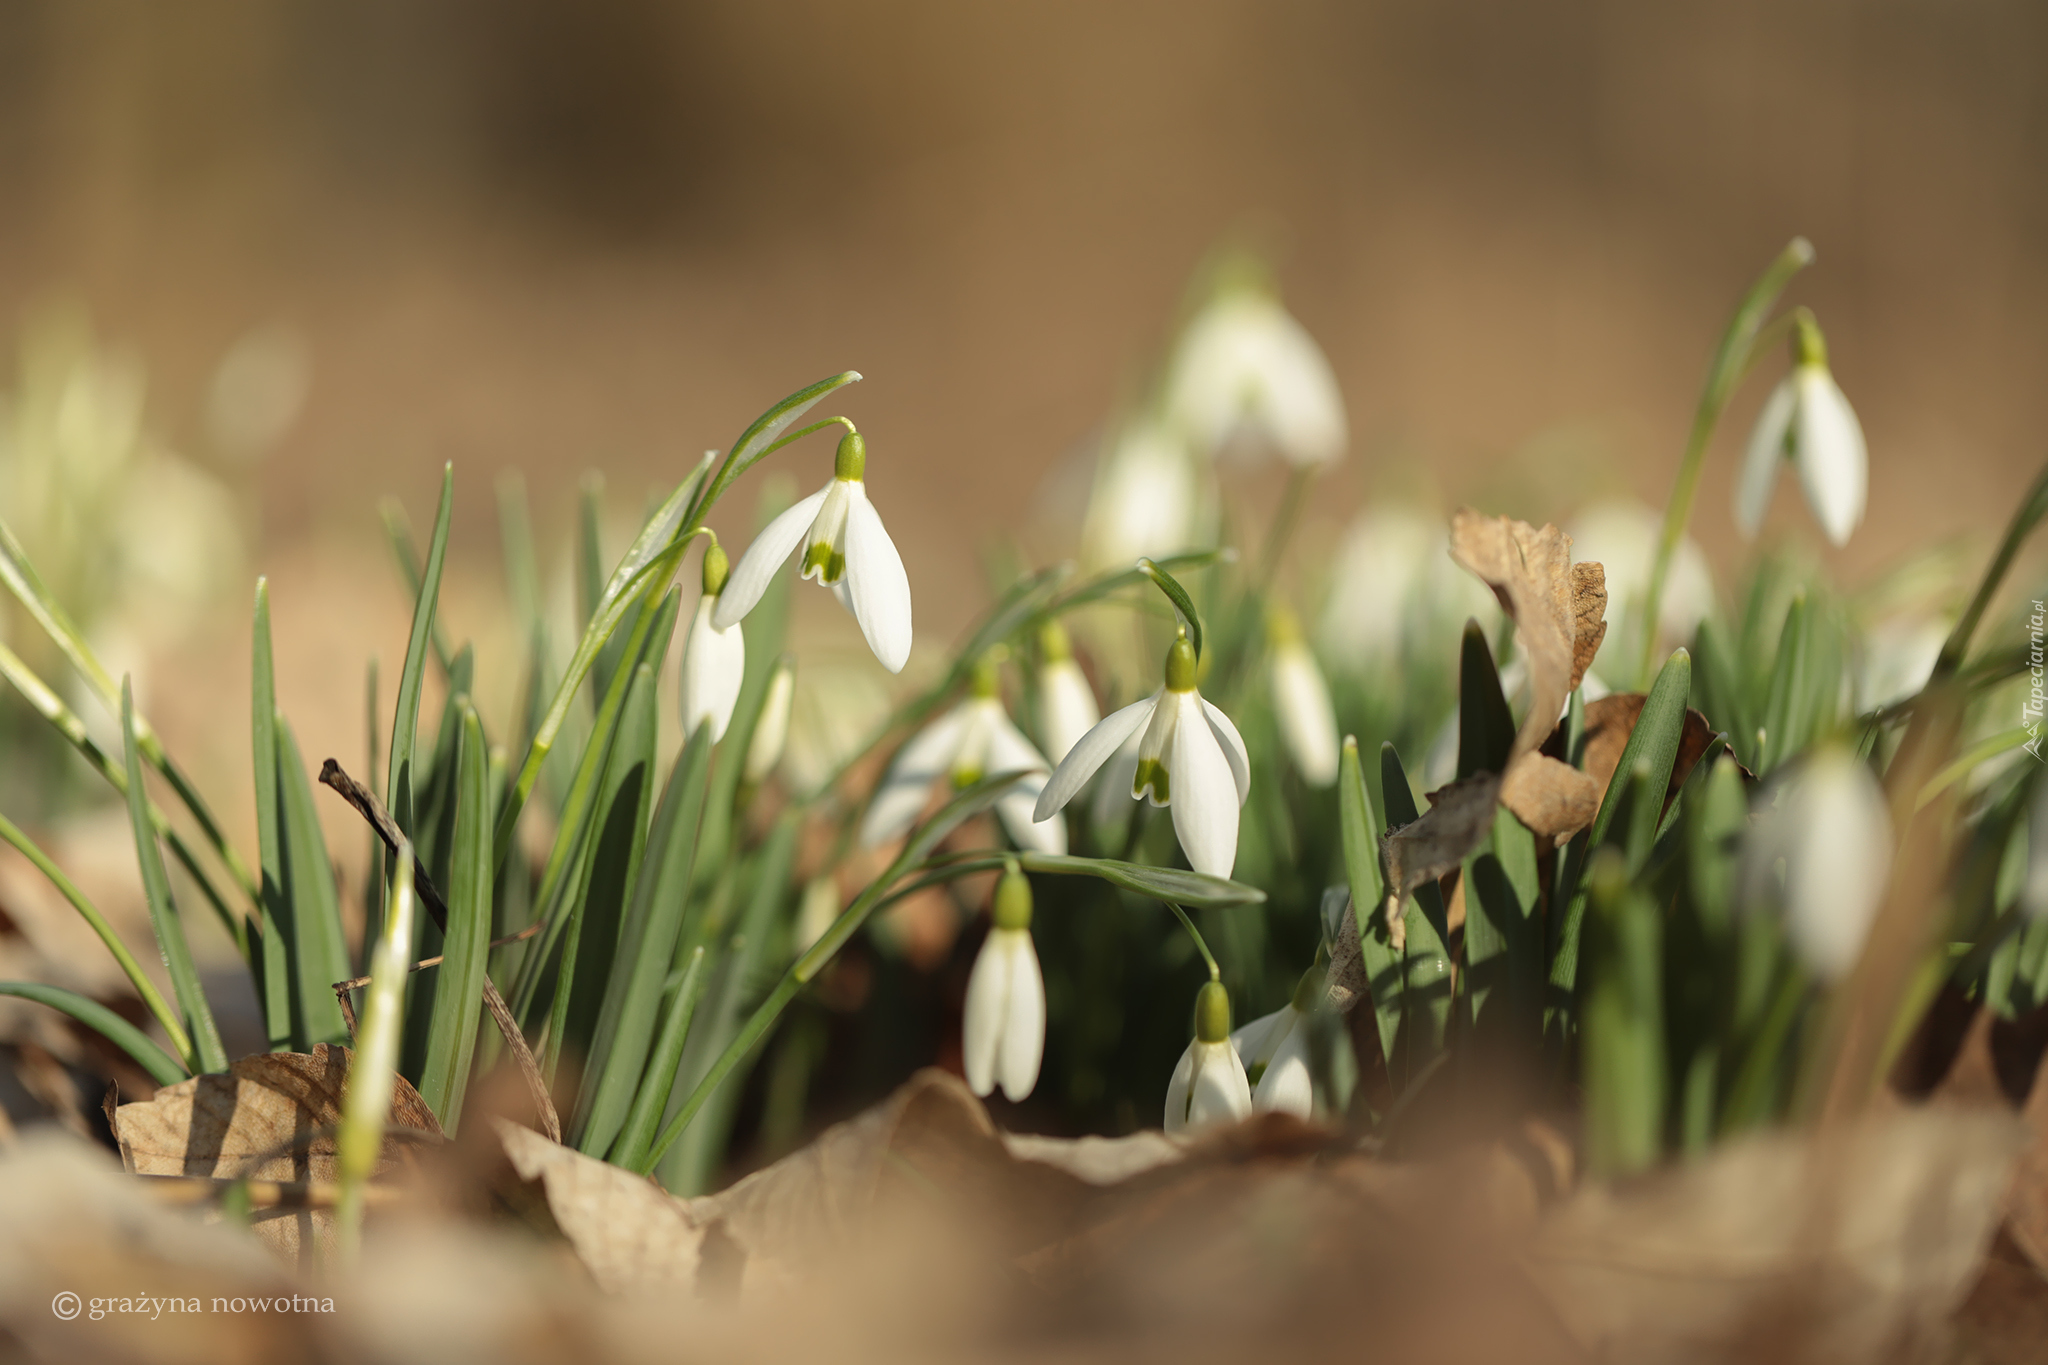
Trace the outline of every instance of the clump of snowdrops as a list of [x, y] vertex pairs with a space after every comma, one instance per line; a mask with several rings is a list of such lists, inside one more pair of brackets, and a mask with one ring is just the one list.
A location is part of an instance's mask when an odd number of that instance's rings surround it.
[[[721, 1171], [746, 1076], [848, 952], [894, 953], [877, 914], [937, 889], [966, 924], [958, 1058], [973, 1089], [1065, 1126], [1196, 1128], [1271, 1108], [1382, 1136], [1417, 1097], [1481, 1066], [1511, 1066], [1546, 1104], [1579, 1097], [1591, 1168], [1626, 1172], [1753, 1127], [1860, 1103], [1945, 982], [2009, 1013], [2048, 999], [2048, 895], [2023, 630], [1972, 650], [2015, 554], [2048, 508], [2048, 482], [2028, 491], [1975, 590], [1911, 574], [1845, 594], [1792, 552], [1762, 552], [1722, 591], [1685, 533], [1720, 416], [1746, 375], [1790, 354], [1741, 457], [1735, 519], [1753, 535], [1788, 463], [1822, 533], [1839, 545], [1863, 516], [1865, 441], [1809, 311], [1770, 312], [1811, 251], [1797, 241], [1742, 300], [1715, 354], [1668, 509], [1589, 507], [1581, 538], [1507, 517], [1368, 506], [1319, 575], [1289, 553], [1323, 476], [1348, 453], [1348, 418], [1330, 365], [1260, 272], [1234, 261], [1206, 276], [1152, 383], [1108, 423], [1075, 561], [1018, 569], [968, 633], [858, 741], [802, 763], [785, 751], [808, 662], [787, 631], [790, 594], [813, 582], [844, 605], [886, 676], [912, 660], [914, 590], [890, 534], [888, 442], [812, 410], [851, 398], [851, 370], [794, 392], [683, 477], [605, 573], [593, 513], [584, 517], [576, 643], [560, 658], [540, 605], [534, 541], [516, 484], [500, 497], [509, 586], [528, 644], [518, 713], [489, 726], [469, 697], [480, 660], [443, 644], [438, 602], [452, 509], [452, 469], [423, 555], [398, 538], [417, 606], [392, 708], [375, 722], [367, 771], [312, 767], [273, 695], [267, 588], [255, 585], [253, 694], [257, 849], [241, 854], [11, 530], [0, 534], [0, 576], [69, 675], [55, 681], [0, 653], [8, 681], [127, 803], [170, 998], [23, 831], [0, 818], [0, 834], [35, 861], [105, 939], [150, 1015], [147, 1031], [86, 998], [34, 982], [0, 984], [98, 1028], [162, 1083], [227, 1066], [184, 927], [195, 902], [220, 919], [250, 969], [273, 1051], [355, 1040], [343, 1179], [364, 1180], [395, 1072], [454, 1133], [474, 1077], [502, 1057], [526, 1074], [540, 1122], [580, 1151], [693, 1191]], [[764, 460], [822, 471], [824, 435], [836, 436], [828, 476], [741, 545], [721, 544], [707, 517]], [[380, 839], [360, 934], [350, 938], [317, 813], [320, 781], [351, 800]], [[120, 719], [120, 753], [103, 750], [65, 696], [79, 691]], [[1243, 525], [1227, 488], [1273, 484], [1271, 521]], [[679, 710], [660, 706], [660, 676], [680, 628]], [[420, 714], [428, 668], [448, 684], [439, 717]]]

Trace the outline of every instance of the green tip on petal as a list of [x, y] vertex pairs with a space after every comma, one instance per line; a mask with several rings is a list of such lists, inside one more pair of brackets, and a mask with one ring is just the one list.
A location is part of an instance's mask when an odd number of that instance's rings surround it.
[[1187, 692], [1195, 689], [1197, 682], [1197, 659], [1193, 646], [1184, 634], [1175, 639], [1168, 651], [1164, 671], [1165, 688], [1175, 692]]
[[728, 555], [714, 539], [705, 552], [702, 562], [702, 589], [705, 596], [715, 596], [721, 593], [730, 576], [730, 563]]
[[1197, 1041], [1210, 1044], [1228, 1041], [1231, 1031], [1231, 1011], [1228, 993], [1221, 983], [1213, 980], [1201, 986], [1198, 994], [1195, 1011]]
[[992, 920], [995, 928], [1005, 930], [1025, 930], [1030, 927], [1033, 908], [1033, 897], [1028, 879], [1021, 870], [1013, 866], [1001, 875], [995, 892], [992, 911]]
[[865, 459], [865, 440], [858, 432], [849, 430], [841, 439], [838, 445], [835, 460], [835, 478], [845, 481], [860, 481], [864, 479]]

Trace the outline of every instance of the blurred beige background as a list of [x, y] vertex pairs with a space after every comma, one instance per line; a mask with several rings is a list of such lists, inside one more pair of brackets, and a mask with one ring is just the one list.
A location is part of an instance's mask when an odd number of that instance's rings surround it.
[[[1741, 288], [1794, 232], [1811, 236], [1821, 256], [1792, 297], [1816, 306], [1873, 451], [1870, 518], [1838, 566], [1853, 578], [1922, 536], [1994, 525], [2040, 457], [2048, 319], [2043, 9], [1994, 0], [1644, 6], [1623, 0], [1149, 4], [763, 3], [15, 3], [0, 4], [0, 320], [61, 289], [149, 363], [151, 419], [173, 443], [194, 439], [212, 366], [250, 326], [287, 323], [310, 345], [312, 384], [304, 414], [259, 470], [263, 570], [376, 549], [375, 496], [397, 492], [423, 527], [441, 459], [458, 466], [457, 552], [469, 573], [495, 575], [494, 471], [525, 469], [544, 534], [559, 540], [575, 476], [600, 464], [626, 506], [798, 384], [850, 365], [869, 377], [844, 403], [872, 441], [871, 486], [906, 552], [924, 639], [938, 643], [980, 603], [977, 547], [1010, 527], [1162, 340], [1184, 282], [1207, 250], [1231, 235], [1273, 251], [1289, 303], [1329, 351], [1352, 410], [1354, 453], [1322, 511], [1334, 517], [1372, 487], [1417, 487], [1533, 517], [1569, 512], [1574, 489], [1628, 489], [1662, 504], [1710, 348]], [[1731, 414], [1694, 523], [1710, 554], [1732, 556], [1727, 467], [1767, 382], [1753, 379]], [[404, 607], [380, 559], [360, 623], [395, 667]], [[361, 649], [284, 679], [352, 714]], [[313, 632], [341, 633], [356, 579], [328, 584]], [[827, 469], [824, 442], [789, 461], [806, 483]], [[1776, 523], [1808, 535], [1805, 513], [1785, 487]]]

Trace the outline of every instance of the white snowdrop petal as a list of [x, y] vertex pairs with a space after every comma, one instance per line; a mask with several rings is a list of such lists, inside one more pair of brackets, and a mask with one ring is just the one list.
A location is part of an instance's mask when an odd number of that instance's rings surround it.
[[1799, 399], [1794, 377], [1788, 376], [1772, 393], [1761, 410], [1750, 437], [1736, 491], [1735, 518], [1738, 528], [1744, 536], [1753, 538], [1760, 528], [1771, 499], [1786, 438]]
[[863, 483], [852, 483], [846, 535], [846, 582], [854, 615], [878, 660], [892, 673], [900, 672], [908, 657], [913, 637], [911, 594], [902, 561], [876, 510], [866, 496]]
[[1045, 760], [999, 708], [991, 727], [988, 751], [988, 770], [994, 772], [1022, 769], [1038, 770], [1016, 783], [996, 804], [997, 815], [1018, 847], [1052, 855], [1064, 855], [1068, 848], [1066, 822], [1055, 819], [1039, 823], [1035, 819], [1036, 804], [1049, 779]]
[[1258, 1111], [1287, 1112], [1303, 1118], [1312, 1116], [1314, 1105], [1313, 1083], [1308, 1061], [1306, 1020], [1290, 1009], [1290, 1026], [1278, 1040], [1253, 1097], [1253, 1108]]
[[717, 597], [701, 599], [685, 641], [680, 680], [682, 720], [686, 737], [708, 720], [714, 744], [723, 739], [730, 722], [744, 676], [745, 656], [743, 629], [739, 624], [722, 631], [710, 624]]
[[1296, 646], [1279, 649], [1274, 656], [1272, 676], [1275, 709], [1289, 754], [1308, 785], [1315, 788], [1329, 787], [1336, 781], [1340, 754], [1334, 712], [1327, 686], [1306, 649]]
[[1161, 693], [1156, 694], [1120, 709], [1102, 720], [1081, 739], [1058, 765], [1036, 803], [1033, 819], [1043, 822], [1065, 806], [1081, 789], [1106, 760], [1150, 718], [1153, 709], [1161, 700]]
[[1179, 1059], [1170, 1077], [1162, 1125], [1165, 1132], [1171, 1134], [1181, 1132], [1187, 1125], [1187, 1112], [1196, 1043], [1192, 1040]]
[[1040, 674], [1038, 727], [1047, 758], [1055, 764], [1064, 759], [1074, 746], [1100, 719], [1099, 709], [1083, 672], [1070, 658], [1048, 663]]
[[964, 734], [972, 718], [971, 703], [959, 705], [910, 740], [898, 751], [863, 820], [861, 839], [864, 846], [873, 847], [897, 837], [907, 830], [926, 804], [935, 783], [949, 774]]
[[1013, 1101], [1023, 1101], [1033, 1090], [1040, 1068], [1044, 1045], [1046, 1016], [1043, 980], [1033, 944], [1028, 930], [1001, 931], [1009, 940], [1005, 952], [1008, 974], [1006, 1009], [996, 1060], [996, 1074], [1006, 1096]]
[[1844, 978], [1859, 957], [1887, 885], [1892, 854], [1891, 825], [1882, 792], [1866, 766], [1840, 750], [1825, 750], [1809, 760], [1779, 817], [1784, 823], [1787, 929], [1792, 946], [1815, 974], [1830, 983]]
[[1250, 1021], [1231, 1033], [1230, 1040], [1248, 1069], [1270, 1058], [1272, 1048], [1284, 1033], [1292, 1013], [1291, 1005]]
[[1252, 1113], [1252, 1099], [1245, 1069], [1235, 1049], [1227, 1042], [1195, 1045], [1198, 1056], [1189, 1090], [1187, 1126], [1191, 1129], [1211, 1123], [1237, 1121]]
[[1131, 794], [1138, 766], [1141, 731], [1135, 729], [1109, 759], [1097, 781], [1090, 812], [1091, 818], [1097, 826], [1108, 826], [1115, 823], [1133, 798]]
[[829, 485], [775, 517], [753, 541], [732, 569], [711, 621], [716, 628], [725, 629], [737, 623], [755, 607], [775, 574], [804, 540], [830, 489]]
[[1228, 764], [1237, 793], [1238, 804], [1242, 805], [1248, 797], [1250, 778], [1248, 751], [1240, 734], [1231, 720], [1222, 710], [1203, 699], [1202, 710]]
[[1200, 701], [1193, 692], [1170, 696], [1167, 705], [1177, 701], [1185, 709], [1174, 730], [1169, 767], [1174, 828], [1191, 867], [1198, 872], [1228, 878], [1234, 866], [1239, 824], [1239, 799], [1235, 778], [1215, 730], [1199, 716]]
[[1795, 462], [1809, 506], [1829, 539], [1837, 546], [1845, 544], [1865, 512], [1868, 473], [1865, 440], [1855, 414], [1829, 372], [1818, 366], [1805, 366], [1798, 377], [1800, 396], [1798, 405]]
[[988, 1095], [994, 1087], [997, 1055], [1009, 1006], [1007, 996], [1011, 979], [1008, 962], [1002, 948], [1002, 930], [992, 929], [982, 945], [970, 974], [963, 1009], [963, 1066], [971, 1089], [978, 1095]]

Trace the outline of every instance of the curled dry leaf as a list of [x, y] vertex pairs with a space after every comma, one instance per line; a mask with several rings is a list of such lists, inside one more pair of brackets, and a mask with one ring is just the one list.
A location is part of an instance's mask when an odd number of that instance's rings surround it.
[[541, 1183], [553, 1219], [600, 1287], [611, 1292], [673, 1284], [696, 1286], [705, 1231], [684, 1202], [665, 1193], [646, 1178], [567, 1148], [528, 1128], [501, 1119], [494, 1122], [505, 1152], [521, 1180]]
[[1589, 774], [1545, 754], [1531, 751], [1510, 762], [1500, 790], [1500, 800], [1533, 833], [1560, 843], [1592, 823], [1602, 799], [1602, 786]]
[[[127, 1170], [137, 1174], [260, 1180], [328, 1187], [336, 1182], [335, 1139], [351, 1053], [345, 1048], [320, 1043], [311, 1054], [279, 1053], [255, 1055], [234, 1062], [227, 1073], [204, 1075], [159, 1090], [151, 1101], [119, 1105], [114, 1114], [115, 1132]], [[251, 1227], [290, 1262], [307, 1262], [315, 1238], [325, 1250], [333, 1244], [332, 1216], [325, 1209], [277, 1209], [252, 1214]], [[391, 1127], [440, 1136], [439, 1124], [411, 1084], [398, 1077], [389, 1118]], [[388, 1136], [376, 1174], [383, 1175], [413, 1162], [412, 1144], [402, 1135]]]
[[1539, 529], [1506, 517], [1488, 517], [1466, 507], [1455, 514], [1451, 529], [1451, 554], [1456, 561], [1487, 583], [1515, 622], [1518, 645], [1529, 662], [1530, 706], [1511, 749], [1511, 759], [1536, 748], [1551, 732], [1604, 638], [1606, 597], [1603, 568], [1596, 563], [1571, 564], [1571, 538], [1551, 524]]
[[1596, 1358], [1640, 1362], [1719, 1362], [1758, 1353], [1775, 1360], [1881, 1360], [1920, 1358], [1934, 1345], [1975, 1277], [1995, 1229], [2021, 1126], [2007, 1113], [1931, 1107], [1878, 1113], [1817, 1132], [1771, 1134], [1737, 1141], [1692, 1164], [1623, 1187], [1585, 1187], [1548, 1218], [1525, 1259], [1582, 1345]]
[[1382, 842], [1388, 882], [1385, 910], [1390, 937], [1398, 949], [1406, 940], [1401, 907], [1406, 897], [1419, 887], [1454, 870], [1489, 836], [1504, 780], [1497, 774], [1480, 773], [1427, 794], [1432, 808], [1410, 824], [1389, 831]]

